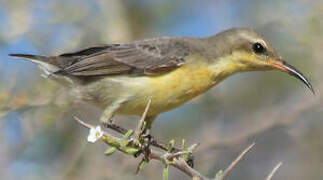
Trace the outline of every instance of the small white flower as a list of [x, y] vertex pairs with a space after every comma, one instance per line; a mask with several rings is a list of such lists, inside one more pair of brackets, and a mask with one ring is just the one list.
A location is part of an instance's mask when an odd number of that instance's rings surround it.
[[94, 143], [103, 136], [104, 132], [103, 134], [103, 131], [102, 131], [100, 126], [95, 127], [97, 128], [91, 128], [88, 136], [87, 139], [88, 142]]

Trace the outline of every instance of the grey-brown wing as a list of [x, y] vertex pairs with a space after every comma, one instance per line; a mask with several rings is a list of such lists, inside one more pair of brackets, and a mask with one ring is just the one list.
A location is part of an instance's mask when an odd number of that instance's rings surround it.
[[[109, 45], [104, 48], [91, 48], [74, 53], [60, 55], [63, 57], [70, 57], [75, 58], [74, 63], [58, 72], [56, 74], [64, 73], [64, 74], [76, 76], [92, 76], [115, 75], [127, 74], [142, 75], [156, 74], [170, 71], [184, 64], [185, 58], [189, 53], [189, 46], [183, 41], [177, 39], [165, 38], [158, 39], [147, 40], [126, 44], [119, 44]], [[88, 53], [93, 52], [95, 53]]]

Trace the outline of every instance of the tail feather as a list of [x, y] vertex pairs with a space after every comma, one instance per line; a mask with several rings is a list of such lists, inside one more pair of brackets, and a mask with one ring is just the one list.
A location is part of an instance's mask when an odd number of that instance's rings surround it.
[[62, 69], [54, 65], [50, 62], [50, 58], [45, 56], [36, 55], [26, 54], [9, 54], [9, 56], [21, 58], [25, 59], [34, 63], [38, 65], [44, 72], [46, 76], [49, 76], [56, 72], [61, 70]]
[[43, 61], [47, 58], [44, 56], [35, 55], [27, 54], [9, 54], [9, 56], [22, 58], [29, 59], [39, 60]]

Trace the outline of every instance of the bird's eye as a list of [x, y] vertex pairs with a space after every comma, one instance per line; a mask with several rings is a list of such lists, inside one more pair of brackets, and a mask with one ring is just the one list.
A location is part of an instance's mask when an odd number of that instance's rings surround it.
[[262, 44], [257, 42], [258, 43], [254, 43], [252, 47], [254, 52], [258, 54], [264, 53], [265, 52], [265, 48]]

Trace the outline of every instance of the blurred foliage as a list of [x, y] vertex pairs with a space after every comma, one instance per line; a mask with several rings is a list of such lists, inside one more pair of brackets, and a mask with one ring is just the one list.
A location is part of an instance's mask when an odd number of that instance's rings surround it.
[[[312, 96], [298, 80], [277, 72], [255, 72], [236, 74], [208, 92], [182, 107], [160, 116], [153, 126], [153, 135], [166, 141], [173, 138], [177, 141], [187, 139], [189, 145], [201, 141], [201, 146], [196, 153], [196, 167], [204, 174], [214, 174], [227, 165], [239, 152], [244, 146], [252, 141], [256, 142], [256, 149], [248, 160], [243, 162], [233, 173], [230, 179], [263, 179], [263, 174], [279, 161], [283, 161], [284, 165], [277, 175], [276, 179], [319, 179], [323, 177], [322, 168], [323, 134], [322, 91], [323, 87], [322, 68], [323, 1], [310, 0], [280, 1], [250, 0], [244, 1], [202, 0], [198, 2], [191, 0], [172, 1], [125, 0], [94, 1], [80, 0], [57, 0], [53, 1], [39, 0], [0, 0], [0, 142], [0, 179], [161, 179], [163, 166], [152, 162], [139, 175], [134, 176], [135, 169], [140, 160], [126, 157], [119, 153], [104, 158], [105, 146], [98, 144], [92, 145], [85, 143], [87, 130], [81, 128], [72, 118], [74, 114], [93, 124], [97, 124], [100, 111], [86, 104], [71, 104], [65, 89], [53, 82], [40, 77], [41, 72], [31, 63], [7, 57], [8, 53], [23, 53], [56, 54], [92, 45], [117, 42], [124, 42], [157, 36], [209, 36], [232, 26], [245, 26], [254, 28], [272, 42], [274, 46], [284, 59], [304, 72], [312, 82], [318, 95]], [[119, 123], [129, 128], [134, 128], [138, 118], [130, 117], [117, 117]], [[170, 167], [168, 179], [186, 179], [184, 175]]]

